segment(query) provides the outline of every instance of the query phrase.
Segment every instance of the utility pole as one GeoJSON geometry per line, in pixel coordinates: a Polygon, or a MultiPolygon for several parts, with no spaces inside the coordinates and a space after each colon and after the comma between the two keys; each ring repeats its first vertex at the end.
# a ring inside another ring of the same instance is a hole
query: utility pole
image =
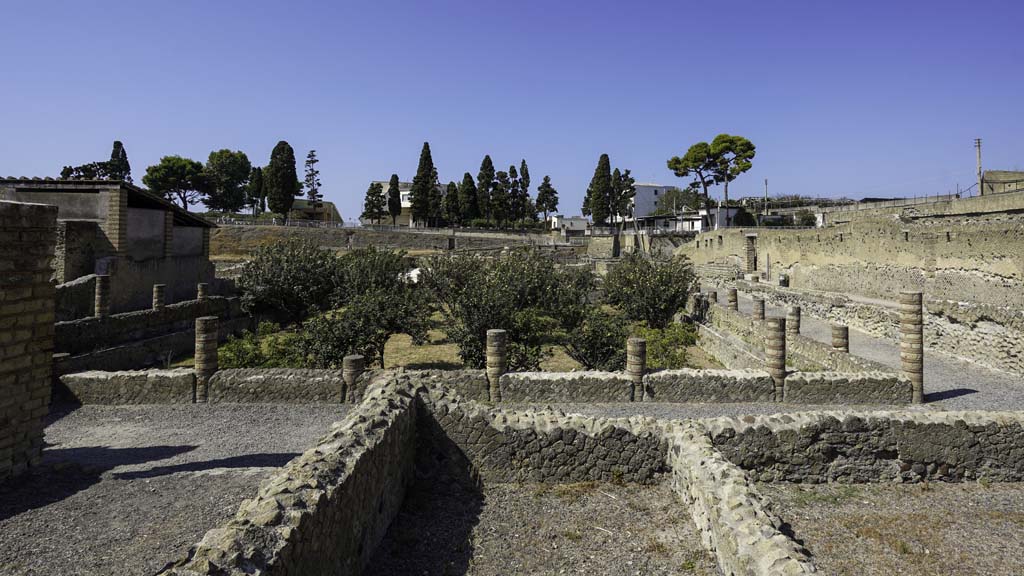
{"type": "Polygon", "coordinates": [[[769,179],[765,178],[764,183],[765,190],[764,211],[764,216],[768,216],[768,180],[769,179]]]}
{"type": "Polygon", "coordinates": [[[981,153],[981,145],[982,141],[979,137],[974,140],[976,150],[977,166],[977,179],[978,195],[984,195],[983,183],[982,178],[983,179],[981,153]]]}

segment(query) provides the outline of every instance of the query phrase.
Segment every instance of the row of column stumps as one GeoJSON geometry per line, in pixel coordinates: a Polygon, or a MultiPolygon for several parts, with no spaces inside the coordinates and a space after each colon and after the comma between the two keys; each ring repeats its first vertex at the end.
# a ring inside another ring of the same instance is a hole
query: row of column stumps
{"type": "Polygon", "coordinates": [[[508,358],[507,351],[507,331],[499,329],[489,329],[486,335],[486,372],[488,383],[488,397],[491,402],[501,402],[501,397],[499,382],[500,377],[507,369],[508,358]]]}
{"type": "MultiPolygon", "coordinates": [[[[924,402],[923,378],[924,350],[923,328],[924,324],[923,293],[919,291],[901,291],[899,303],[900,318],[899,327],[899,338],[901,373],[912,383],[912,403],[919,404],[924,402]]],[[[801,310],[799,306],[789,306],[786,318],[768,318],[766,322],[766,336],[765,351],[768,370],[776,384],[777,401],[785,378],[785,340],[787,335],[793,336],[800,333],[801,310]]],[[[849,354],[849,327],[841,324],[831,324],[832,349],[849,354]]],[[[764,298],[753,296],[753,319],[765,321],[764,298]]],[[[735,288],[727,288],[728,308],[738,311],[738,296],[735,288]]]]}
{"type": "Polygon", "coordinates": [[[899,305],[900,319],[900,349],[901,373],[911,381],[913,403],[918,404],[924,402],[923,381],[924,355],[923,344],[923,296],[921,292],[909,291],[902,291],[900,295],[899,305]]]}
{"type": "MultiPolygon", "coordinates": [[[[110,315],[111,303],[110,292],[111,284],[110,275],[96,275],[94,294],[94,317],[105,317],[110,315]]],[[[157,310],[163,309],[166,305],[166,284],[153,284],[152,289],[152,309],[157,310]]],[[[209,285],[205,283],[197,283],[197,300],[206,300],[209,295],[209,285]]]]}

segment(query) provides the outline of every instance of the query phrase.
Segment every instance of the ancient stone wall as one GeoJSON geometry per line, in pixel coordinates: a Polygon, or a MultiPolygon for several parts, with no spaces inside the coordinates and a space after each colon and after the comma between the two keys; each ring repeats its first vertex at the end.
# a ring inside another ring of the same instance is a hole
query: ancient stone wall
{"type": "Polygon", "coordinates": [[[95,285],[97,276],[93,274],[88,274],[56,286],[56,321],[61,322],[85,318],[93,315],[94,308],[95,285]]]}
{"type": "Polygon", "coordinates": [[[1024,309],[1024,220],[1016,218],[905,222],[894,220],[860,222],[829,228],[796,231],[759,228],[719,230],[704,233],[678,250],[699,265],[735,265],[742,261],[746,250],[745,234],[756,233],[757,273],[765,273],[773,282],[781,274],[787,274],[793,287],[892,300],[902,290],[920,291],[936,299],[986,304],[1018,310],[1024,309]]]}
{"type": "Polygon", "coordinates": [[[783,402],[790,403],[815,404],[909,404],[912,400],[912,386],[909,379],[891,372],[857,372],[847,373],[825,372],[796,372],[787,375],[784,386],[783,402]]]}
{"type": "Polygon", "coordinates": [[[510,373],[502,375],[499,381],[501,400],[505,402],[556,402],[571,399],[575,402],[630,402],[633,396],[631,379],[624,373],[590,371],[578,372],[532,372],[510,373]]]}
{"type": "Polygon", "coordinates": [[[697,424],[676,424],[666,431],[672,489],[688,507],[705,546],[714,553],[722,573],[739,576],[814,574],[815,569],[807,553],[783,532],[784,523],[771,511],[763,498],[740,468],[727,460],[715,449],[705,431],[697,424]]]}
{"type": "Polygon", "coordinates": [[[109,251],[105,241],[98,233],[99,228],[96,222],[67,220],[58,222],[54,266],[54,277],[58,284],[65,283],[86,275],[94,274],[96,257],[106,256],[109,251]]]}
{"type": "Polygon", "coordinates": [[[54,312],[54,288],[51,264],[54,254],[57,209],[53,206],[0,202],[0,482],[21,474],[39,463],[43,441],[43,429],[50,399],[54,312]]]}
{"type": "Polygon", "coordinates": [[[679,370],[667,370],[650,373],[644,378],[644,401],[663,402],[771,402],[774,398],[774,384],[768,373],[760,370],[704,370],[683,369],[679,370]]]}
{"type": "Polygon", "coordinates": [[[129,404],[179,404],[192,403],[194,399],[195,375],[190,367],[165,370],[137,370],[113,372],[91,371],[62,375],[59,379],[61,400],[84,404],[124,405],[129,404]]]}
{"type": "Polygon", "coordinates": [[[340,403],[345,401],[346,386],[340,370],[327,370],[276,368],[268,369],[228,369],[217,371],[209,381],[208,402],[213,403],[340,403]]]}
{"type": "Polygon", "coordinates": [[[317,445],[272,474],[261,485],[256,496],[243,502],[234,518],[221,527],[210,530],[186,557],[160,573],[177,576],[244,574],[326,576],[361,573],[399,509],[414,475],[418,407],[412,394],[399,392],[386,374],[368,388],[366,399],[331,430],[317,445]]]}
{"type": "Polygon", "coordinates": [[[766,366],[763,349],[754,347],[723,330],[719,331],[705,324],[697,324],[698,347],[715,359],[728,369],[733,370],[760,370],[766,366]]]}
{"type": "Polygon", "coordinates": [[[818,482],[868,482],[936,480],[959,481],[984,479],[996,482],[1024,481],[1024,455],[1019,448],[1024,442],[1024,417],[1019,413],[980,412],[898,412],[858,413],[800,413],[781,416],[713,419],[706,422],[715,446],[725,457],[745,470],[755,481],[818,482]]]}

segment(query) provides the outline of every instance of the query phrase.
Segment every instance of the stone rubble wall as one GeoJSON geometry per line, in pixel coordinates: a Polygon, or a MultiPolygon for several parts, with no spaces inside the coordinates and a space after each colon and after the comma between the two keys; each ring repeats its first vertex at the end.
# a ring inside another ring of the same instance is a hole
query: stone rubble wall
{"type": "Polygon", "coordinates": [[[578,372],[524,372],[503,374],[499,380],[502,401],[510,403],[521,402],[558,402],[570,399],[575,402],[630,402],[633,397],[632,382],[626,373],[593,371],[580,371],[578,372]]]}
{"type": "Polygon", "coordinates": [[[191,368],[179,368],[167,370],[138,370],[113,372],[89,371],[59,376],[61,400],[85,404],[123,405],[128,404],[173,404],[192,403],[194,399],[195,376],[191,368]]]}
{"type": "Polygon", "coordinates": [[[256,496],[243,502],[234,518],[222,527],[210,530],[186,557],[160,573],[169,576],[211,576],[276,575],[331,576],[339,574],[360,574],[401,507],[406,490],[415,476],[416,435],[419,406],[411,393],[394,385],[390,374],[382,374],[368,386],[365,400],[331,428],[318,444],[263,480],[256,496]]]}
{"type": "MultiPolygon", "coordinates": [[[[925,347],[991,368],[1024,375],[1024,309],[975,302],[942,300],[928,297],[925,293],[925,347]]],[[[899,314],[894,301],[891,306],[855,301],[841,294],[774,286],[769,284],[740,281],[734,284],[741,290],[764,297],[766,302],[778,306],[798,305],[806,315],[843,324],[875,336],[893,340],[898,340],[899,314]]]]}
{"type": "Polygon", "coordinates": [[[767,365],[763,349],[757,349],[736,337],[724,331],[720,331],[705,324],[697,324],[698,339],[697,344],[702,350],[717,360],[728,369],[733,370],[762,369],[767,365]]]}
{"type": "Polygon", "coordinates": [[[703,421],[715,446],[725,458],[744,469],[754,480],[766,482],[911,482],[924,480],[963,481],[984,479],[995,482],[1018,482],[1024,479],[1024,414],[1017,412],[933,412],[909,411],[853,412],[823,412],[736,418],[717,418],[703,421]]]}
{"type": "Polygon", "coordinates": [[[697,424],[676,423],[666,431],[672,489],[688,507],[692,518],[700,532],[704,546],[715,554],[720,570],[725,574],[740,576],[767,576],[809,574],[816,571],[806,551],[782,532],[783,522],[771,510],[742,469],[727,460],[714,448],[706,432],[697,424]]]}
{"type": "Polygon", "coordinates": [[[626,419],[592,418],[552,411],[516,411],[490,408],[479,403],[462,399],[441,386],[420,386],[421,397],[428,408],[427,412],[435,423],[435,435],[442,434],[466,457],[483,479],[498,482],[556,482],[601,481],[651,482],[657,473],[665,471],[664,448],[653,419],[637,417],[626,419]]]}
{"type": "Polygon", "coordinates": [[[68,321],[93,316],[96,274],[87,274],[56,286],[56,321],[68,321]]]}
{"type": "Polygon", "coordinates": [[[772,402],[774,398],[774,384],[769,374],[759,370],[707,370],[682,369],[653,372],[644,377],[644,401],[655,402],[772,402]]]}
{"type": "Polygon", "coordinates": [[[784,402],[801,404],[910,404],[912,400],[912,385],[910,380],[894,373],[872,372],[842,373],[828,372],[798,372],[787,375],[784,386],[784,402]]]}
{"type": "Polygon", "coordinates": [[[346,387],[341,370],[295,369],[287,368],[269,368],[267,369],[228,369],[220,370],[213,375],[208,384],[208,402],[215,403],[344,403],[346,387]]]}

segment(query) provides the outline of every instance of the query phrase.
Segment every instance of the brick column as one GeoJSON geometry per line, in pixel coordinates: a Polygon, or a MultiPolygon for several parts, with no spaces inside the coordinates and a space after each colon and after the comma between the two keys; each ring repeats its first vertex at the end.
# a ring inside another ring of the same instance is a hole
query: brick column
{"type": "Polygon", "coordinates": [[[727,288],[727,307],[734,311],[738,311],[738,294],[736,288],[727,288]]]}
{"type": "Polygon", "coordinates": [[[924,348],[923,343],[923,298],[921,292],[905,291],[900,293],[899,307],[900,313],[900,353],[902,374],[912,382],[913,403],[923,403],[924,394],[923,389],[924,348]]]}
{"type": "Polygon", "coordinates": [[[209,258],[210,250],[210,228],[203,228],[202,235],[202,254],[204,258],[209,258]]]}
{"type": "Polygon", "coordinates": [[[208,386],[209,380],[218,369],[218,318],[214,316],[197,317],[195,324],[195,361],[194,370],[196,378],[195,403],[205,403],[208,399],[208,386]]]}
{"type": "Polygon", "coordinates": [[[152,290],[153,290],[152,297],[152,308],[155,310],[159,310],[164,308],[166,303],[166,284],[154,284],[152,290]]]}
{"type": "Polygon", "coordinates": [[[779,317],[767,318],[766,325],[765,353],[767,369],[775,384],[775,401],[780,402],[784,400],[784,386],[786,375],[786,319],[779,317]]]}
{"type": "Polygon", "coordinates": [[[489,386],[489,398],[491,402],[501,402],[501,397],[499,382],[499,378],[507,370],[507,331],[498,329],[487,330],[486,351],[486,370],[489,386]]]}
{"type": "Polygon", "coordinates": [[[745,237],[746,245],[746,250],[745,254],[746,258],[745,265],[745,271],[748,273],[753,273],[757,270],[756,263],[756,236],[749,235],[745,237]]]}
{"type": "Polygon", "coordinates": [[[631,381],[630,398],[631,401],[637,401],[643,399],[645,392],[643,385],[643,378],[646,371],[647,352],[646,351],[646,340],[642,338],[631,337],[627,341],[627,356],[626,371],[631,381]]]}
{"type": "Polygon", "coordinates": [[[105,317],[110,315],[110,275],[97,275],[95,279],[94,302],[94,316],[99,317],[105,317]]]}
{"type": "Polygon", "coordinates": [[[173,212],[169,210],[164,212],[165,217],[164,220],[164,239],[163,254],[165,258],[171,256],[173,251],[172,249],[173,241],[173,212]]]}
{"type": "Polygon", "coordinates": [[[754,320],[762,321],[765,320],[765,303],[763,298],[755,296],[753,299],[753,311],[752,315],[754,320]]]}
{"type": "Polygon", "coordinates": [[[342,373],[345,386],[341,394],[341,402],[355,402],[355,384],[359,377],[365,370],[365,357],[362,355],[355,354],[343,357],[343,368],[342,373]]]}
{"type": "Polygon", "coordinates": [[[789,306],[787,309],[786,323],[787,335],[787,339],[794,337],[800,334],[801,316],[801,306],[789,306]]]}
{"type": "Polygon", "coordinates": [[[832,348],[837,351],[849,353],[849,329],[846,325],[834,324],[831,327],[832,348]]]}
{"type": "Polygon", "coordinates": [[[50,400],[53,350],[55,286],[50,280],[56,239],[56,207],[0,201],[0,483],[19,475],[39,464],[43,443],[43,433],[50,400]]]}
{"type": "Polygon", "coordinates": [[[208,297],[208,283],[197,283],[197,300],[206,300],[208,297]]]}
{"type": "Polygon", "coordinates": [[[122,251],[126,247],[127,235],[127,190],[120,188],[107,191],[107,211],[106,218],[102,224],[101,228],[111,245],[114,252],[120,255],[122,251]]]}

